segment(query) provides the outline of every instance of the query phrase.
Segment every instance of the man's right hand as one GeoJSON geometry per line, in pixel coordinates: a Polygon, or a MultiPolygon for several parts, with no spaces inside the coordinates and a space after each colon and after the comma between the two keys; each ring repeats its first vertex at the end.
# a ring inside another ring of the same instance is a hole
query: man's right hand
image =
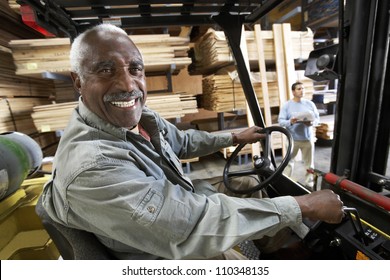
{"type": "Polygon", "coordinates": [[[296,123],[298,120],[297,118],[293,117],[290,119],[290,124],[292,125],[296,123]]]}
{"type": "Polygon", "coordinates": [[[343,207],[343,203],[340,199],[339,195],[335,194],[332,190],[327,189],[310,193],[306,195],[294,197],[297,201],[301,209],[302,217],[307,218],[314,220],[320,220],[329,223],[336,224],[341,222],[344,216],[343,207]]]}

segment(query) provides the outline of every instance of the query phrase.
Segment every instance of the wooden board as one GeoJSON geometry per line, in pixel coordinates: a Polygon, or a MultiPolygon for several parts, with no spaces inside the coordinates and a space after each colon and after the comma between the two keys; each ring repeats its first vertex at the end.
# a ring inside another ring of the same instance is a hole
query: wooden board
{"type": "MultiPolygon", "coordinates": [[[[246,110],[246,98],[240,82],[237,80],[233,80],[229,74],[223,75],[212,75],[208,76],[203,79],[203,93],[201,97],[201,107],[202,107],[208,110],[220,112],[227,112],[237,110],[246,110]]],[[[266,74],[269,77],[267,85],[268,89],[268,96],[267,101],[270,107],[279,107],[279,91],[277,83],[274,79],[274,73],[271,72],[266,74]]],[[[257,96],[260,107],[264,108],[263,88],[262,87],[259,73],[252,73],[253,86],[257,96]]]]}
{"type": "MultiPolygon", "coordinates": [[[[70,40],[67,38],[53,38],[49,39],[11,40],[9,44],[12,51],[16,67],[16,74],[35,77],[41,77],[43,72],[50,72],[68,75],[71,69],[69,60],[70,46],[70,40]]],[[[146,73],[157,73],[168,72],[176,74],[182,69],[191,63],[191,59],[186,55],[189,49],[189,37],[175,37],[168,34],[154,34],[152,35],[133,35],[129,36],[136,44],[144,58],[145,68],[146,73]]]]}
{"type": "MultiPolygon", "coordinates": [[[[39,132],[46,132],[59,130],[63,130],[67,125],[70,117],[74,109],[77,105],[79,101],[74,101],[72,102],[67,102],[38,106],[34,106],[31,116],[36,127],[39,132]]],[[[148,95],[146,105],[157,112],[163,117],[168,119],[171,118],[178,118],[188,113],[194,113],[198,112],[196,98],[195,96],[186,94],[175,94],[172,93],[168,94],[152,94],[148,95]]]]}
{"type": "MultiPolygon", "coordinates": [[[[217,71],[217,70],[234,64],[234,60],[224,34],[222,31],[216,31],[210,27],[207,32],[196,41],[190,53],[193,61],[190,65],[189,68],[191,74],[201,74],[208,75],[217,71]]],[[[313,33],[309,30],[304,32],[300,31],[294,31],[290,32],[291,46],[290,46],[293,58],[295,59],[302,58],[308,58],[310,53],[313,49],[313,33]]],[[[275,48],[274,40],[282,37],[279,35],[275,36],[274,31],[261,31],[261,35],[263,43],[263,51],[265,60],[267,63],[276,61],[276,58],[278,49],[275,48]]],[[[259,59],[258,52],[258,48],[256,43],[254,31],[246,31],[242,34],[246,37],[249,62],[252,69],[257,68],[259,59]]],[[[277,28],[281,29],[282,25],[278,24],[274,24],[277,28]]],[[[284,51],[281,47],[280,50],[284,51]]]]}

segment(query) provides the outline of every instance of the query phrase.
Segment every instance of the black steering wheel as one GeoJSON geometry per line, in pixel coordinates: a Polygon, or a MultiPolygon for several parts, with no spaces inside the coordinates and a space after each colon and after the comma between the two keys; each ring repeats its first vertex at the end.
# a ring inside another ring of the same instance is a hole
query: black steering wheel
{"type": "Polygon", "coordinates": [[[226,187],[228,189],[234,193],[239,194],[251,194],[264,188],[282,173],[290,160],[293,147],[293,141],[290,132],[285,128],[278,126],[270,126],[259,131],[259,133],[267,135],[262,141],[262,155],[255,155],[253,158],[253,167],[252,169],[236,171],[229,171],[232,164],[242,149],[247,144],[241,144],[237,147],[229,158],[225,166],[223,173],[223,180],[226,187]],[[286,154],[277,168],[272,161],[271,154],[272,156],[271,143],[271,136],[272,132],[280,132],[286,136],[288,142],[286,154]],[[250,176],[248,175],[256,175],[259,177],[260,183],[254,187],[244,190],[239,190],[232,187],[229,179],[236,177],[250,176]]]}

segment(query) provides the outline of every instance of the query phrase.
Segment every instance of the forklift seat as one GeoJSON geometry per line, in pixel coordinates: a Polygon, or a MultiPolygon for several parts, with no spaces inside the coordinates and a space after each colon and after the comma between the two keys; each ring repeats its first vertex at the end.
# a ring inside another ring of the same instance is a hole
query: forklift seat
{"type": "Polygon", "coordinates": [[[54,221],[47,213],[42,204],[42,196],[40,196],[35,207],[35,211],[40,218],[46,230],[56,246],[63,260],[108,260],[113,259],[113,257],[105,246],[99,241],[95,235],[89,232],[77,229],[67,227],[54,221]]]}

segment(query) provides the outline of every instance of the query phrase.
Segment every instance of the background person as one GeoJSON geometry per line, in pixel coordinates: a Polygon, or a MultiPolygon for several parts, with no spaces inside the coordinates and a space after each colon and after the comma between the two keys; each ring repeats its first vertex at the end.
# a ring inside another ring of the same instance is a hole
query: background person
{"type": "Polygon", "coordinates": [[[259,127],[254,126],[236,135],[225,133],[214,135],[203,131],[193,130],[182,131],[145,106],[147,96],[144,61],[139,51],[123,29],[107,24],[102,24],[88,30],[76,38],[72,44],[70,57],[74,86],[81,95],[78,106],[74,111],[61,139],[55,156],[52,179],[44,187],[42,200],[44,208],[54,220],[67,226],[93,232],[115,257],[122,259],[204,259],[213,258],[232,259],[241,257],[231,248],[246,240],[272,236],[282,229],[290,227],[303,236],[308,230],[302,223],[303,217],[339,224],[343,216],[342,203],[337,195],[328,189],[297,197],[286,196],[271,199],[243,198],[231,197],[216,191],[213,186],[202,180],[191,181],[184,173],[179,159],[203,156],[235,144],[257,142],[264,136],[258,133],[259,127]]]}
{"type": "MultiPolygon", "coordinates": [[[[314,103],[309,100],[304,98],[304,88],[302,82],[295,82],[291,87],[293,98],[285,103],[281,108],[279,115],[278,121],[280,125],[286,128],[291,132],[294,142],[294,146],[289,164],[285,167],[284,174],[290,177],[292,177],[295,159],[299,151],[301,151],[302,159],[306,170],[314,167],[314,144],[313,127],[319,123],[319,113],[314,103]]],[[[305,185],[312,188],[314,184],[313,179],[313,175],[307,172],[305,173],[305,185]]]]}

